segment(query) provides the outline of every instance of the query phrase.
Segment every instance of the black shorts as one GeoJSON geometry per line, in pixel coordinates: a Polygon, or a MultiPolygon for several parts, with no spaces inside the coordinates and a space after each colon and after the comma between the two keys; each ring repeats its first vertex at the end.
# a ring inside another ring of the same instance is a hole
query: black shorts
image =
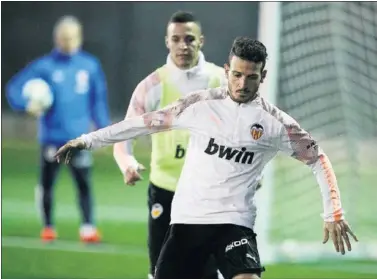
{"type": "MultiPolygon", "coordinates": [[[[148,191],[148,205],[149,209],[148,232],[148,245],[150,265],[150,274],[154,274],[155,267],[167,234],[170,226],[170,222],[171,204],[175,193],[158,187],[152,183],[150,183],[148,191]]],[[[217,278],[217,269],[213,255],[211,256],[201,277],[197,278],[217,278]]]]}
{"type": "Polygon", "coordinates": [[[250,229],[245,227],[229,224],[198,225],[186,224],[175,224],[170,226],[167,236],[158,261],[155,275],[155,279],[195,279],[200,277],[211,254],[215,255],[217,266],[225,279],[230,279],[239,274],[255,274],[260,277],[264,269],[261,265],[256,240],[256,234],[250,229]]]}

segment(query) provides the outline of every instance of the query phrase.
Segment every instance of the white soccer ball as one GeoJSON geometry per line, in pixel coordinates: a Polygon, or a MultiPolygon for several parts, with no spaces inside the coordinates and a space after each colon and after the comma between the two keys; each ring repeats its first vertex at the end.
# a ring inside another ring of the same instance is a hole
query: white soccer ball
{"type": "Polygon", "coordinates": [[[26,82],[23,87],[22,91],[23,97],[27,99],[29,102],[33,102],[35,104],[33,105],[38,105],[42,111],[46,111],[48,109],[52,106],[54,100],[52,92],[50,87],[48,83],[44,80],[40,78],[35,78],[37,79],[32,79],[26,82]]]}

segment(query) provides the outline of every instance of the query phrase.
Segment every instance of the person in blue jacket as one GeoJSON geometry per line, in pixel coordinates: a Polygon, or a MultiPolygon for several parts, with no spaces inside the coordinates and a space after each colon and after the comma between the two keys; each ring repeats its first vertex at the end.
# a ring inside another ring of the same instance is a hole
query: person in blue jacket
{"type": "MultiPolygon", "coordinates": [[[[39,189],[43,211],[43,218],[44,226],[41,233],[41,238],[46,241],[56,240],[57,235],[54,225],[52,214],[53,204],[53,188],[59,167],[53,156],[58,148],[68,141],[91,131],[92,120],[97,128],[102,128],[110,124],[107,99],[107,87],[104,74],[99,60],[92,55],[81,50],[82,40],[82,26],[76,18],[71,16],[64,16],[55,24],[54,35],[55,48],[49,53],[33,61],[8,81],[6,89],[8,102],[15,111],[25,111],[39,118],[38,137],[41,148],[41,159],[39,189]],[[43,113],[40,105],[27,100],[22,95],[22,89],[25,83],[33,78],[41,78],[48,83],[53,94],[54,101],[51,107],[43,113]]],[[[75,155],[74,164],[69,168],[78,188],[79,204],[82,215],[82,225],[79,231],[81,242],[100,242],[100,236],[94,224],[92,213],[91,172],[92,158],[89,152],[81,151],[75,155]]]]}

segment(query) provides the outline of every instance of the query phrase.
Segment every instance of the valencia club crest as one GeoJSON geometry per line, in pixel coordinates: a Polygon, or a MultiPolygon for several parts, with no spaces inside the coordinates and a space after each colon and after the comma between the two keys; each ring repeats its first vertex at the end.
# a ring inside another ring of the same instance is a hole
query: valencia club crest
{"type": "Polygon", "coordinates": [[[262,136],[264,132],[264,130],[263,126],[257,123],[255,124],[253,124],[250,129],[250,133],[253,139],[256,140],[260,139],[262,136]]]}

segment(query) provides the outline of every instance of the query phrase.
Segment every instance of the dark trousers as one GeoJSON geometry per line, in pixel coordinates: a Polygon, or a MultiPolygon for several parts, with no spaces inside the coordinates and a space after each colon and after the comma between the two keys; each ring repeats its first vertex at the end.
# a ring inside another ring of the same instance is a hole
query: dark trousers
{"type": "MultiPolygon", "coordinates": [[[[57,150],[62,145],[46,145],[41,146],[40,171],[40,176],[39,181],[41,193],[41,204],[43,212],[43,221],[45,226],[53,226],[53,221],[52,213],[53,209],[53,191],[56,180],[61,164],[58,164],[53,157],[57,150]]],[[[93,224],[92,215],[92,211],[91,176],[92,160],[91,153],[87,151],[81,151],[74,155],[71,162],[68,166],[75,183],[77,190],[79,206],[80,206],[82,217],[82,223],[89,224],[93,224]]]]}

